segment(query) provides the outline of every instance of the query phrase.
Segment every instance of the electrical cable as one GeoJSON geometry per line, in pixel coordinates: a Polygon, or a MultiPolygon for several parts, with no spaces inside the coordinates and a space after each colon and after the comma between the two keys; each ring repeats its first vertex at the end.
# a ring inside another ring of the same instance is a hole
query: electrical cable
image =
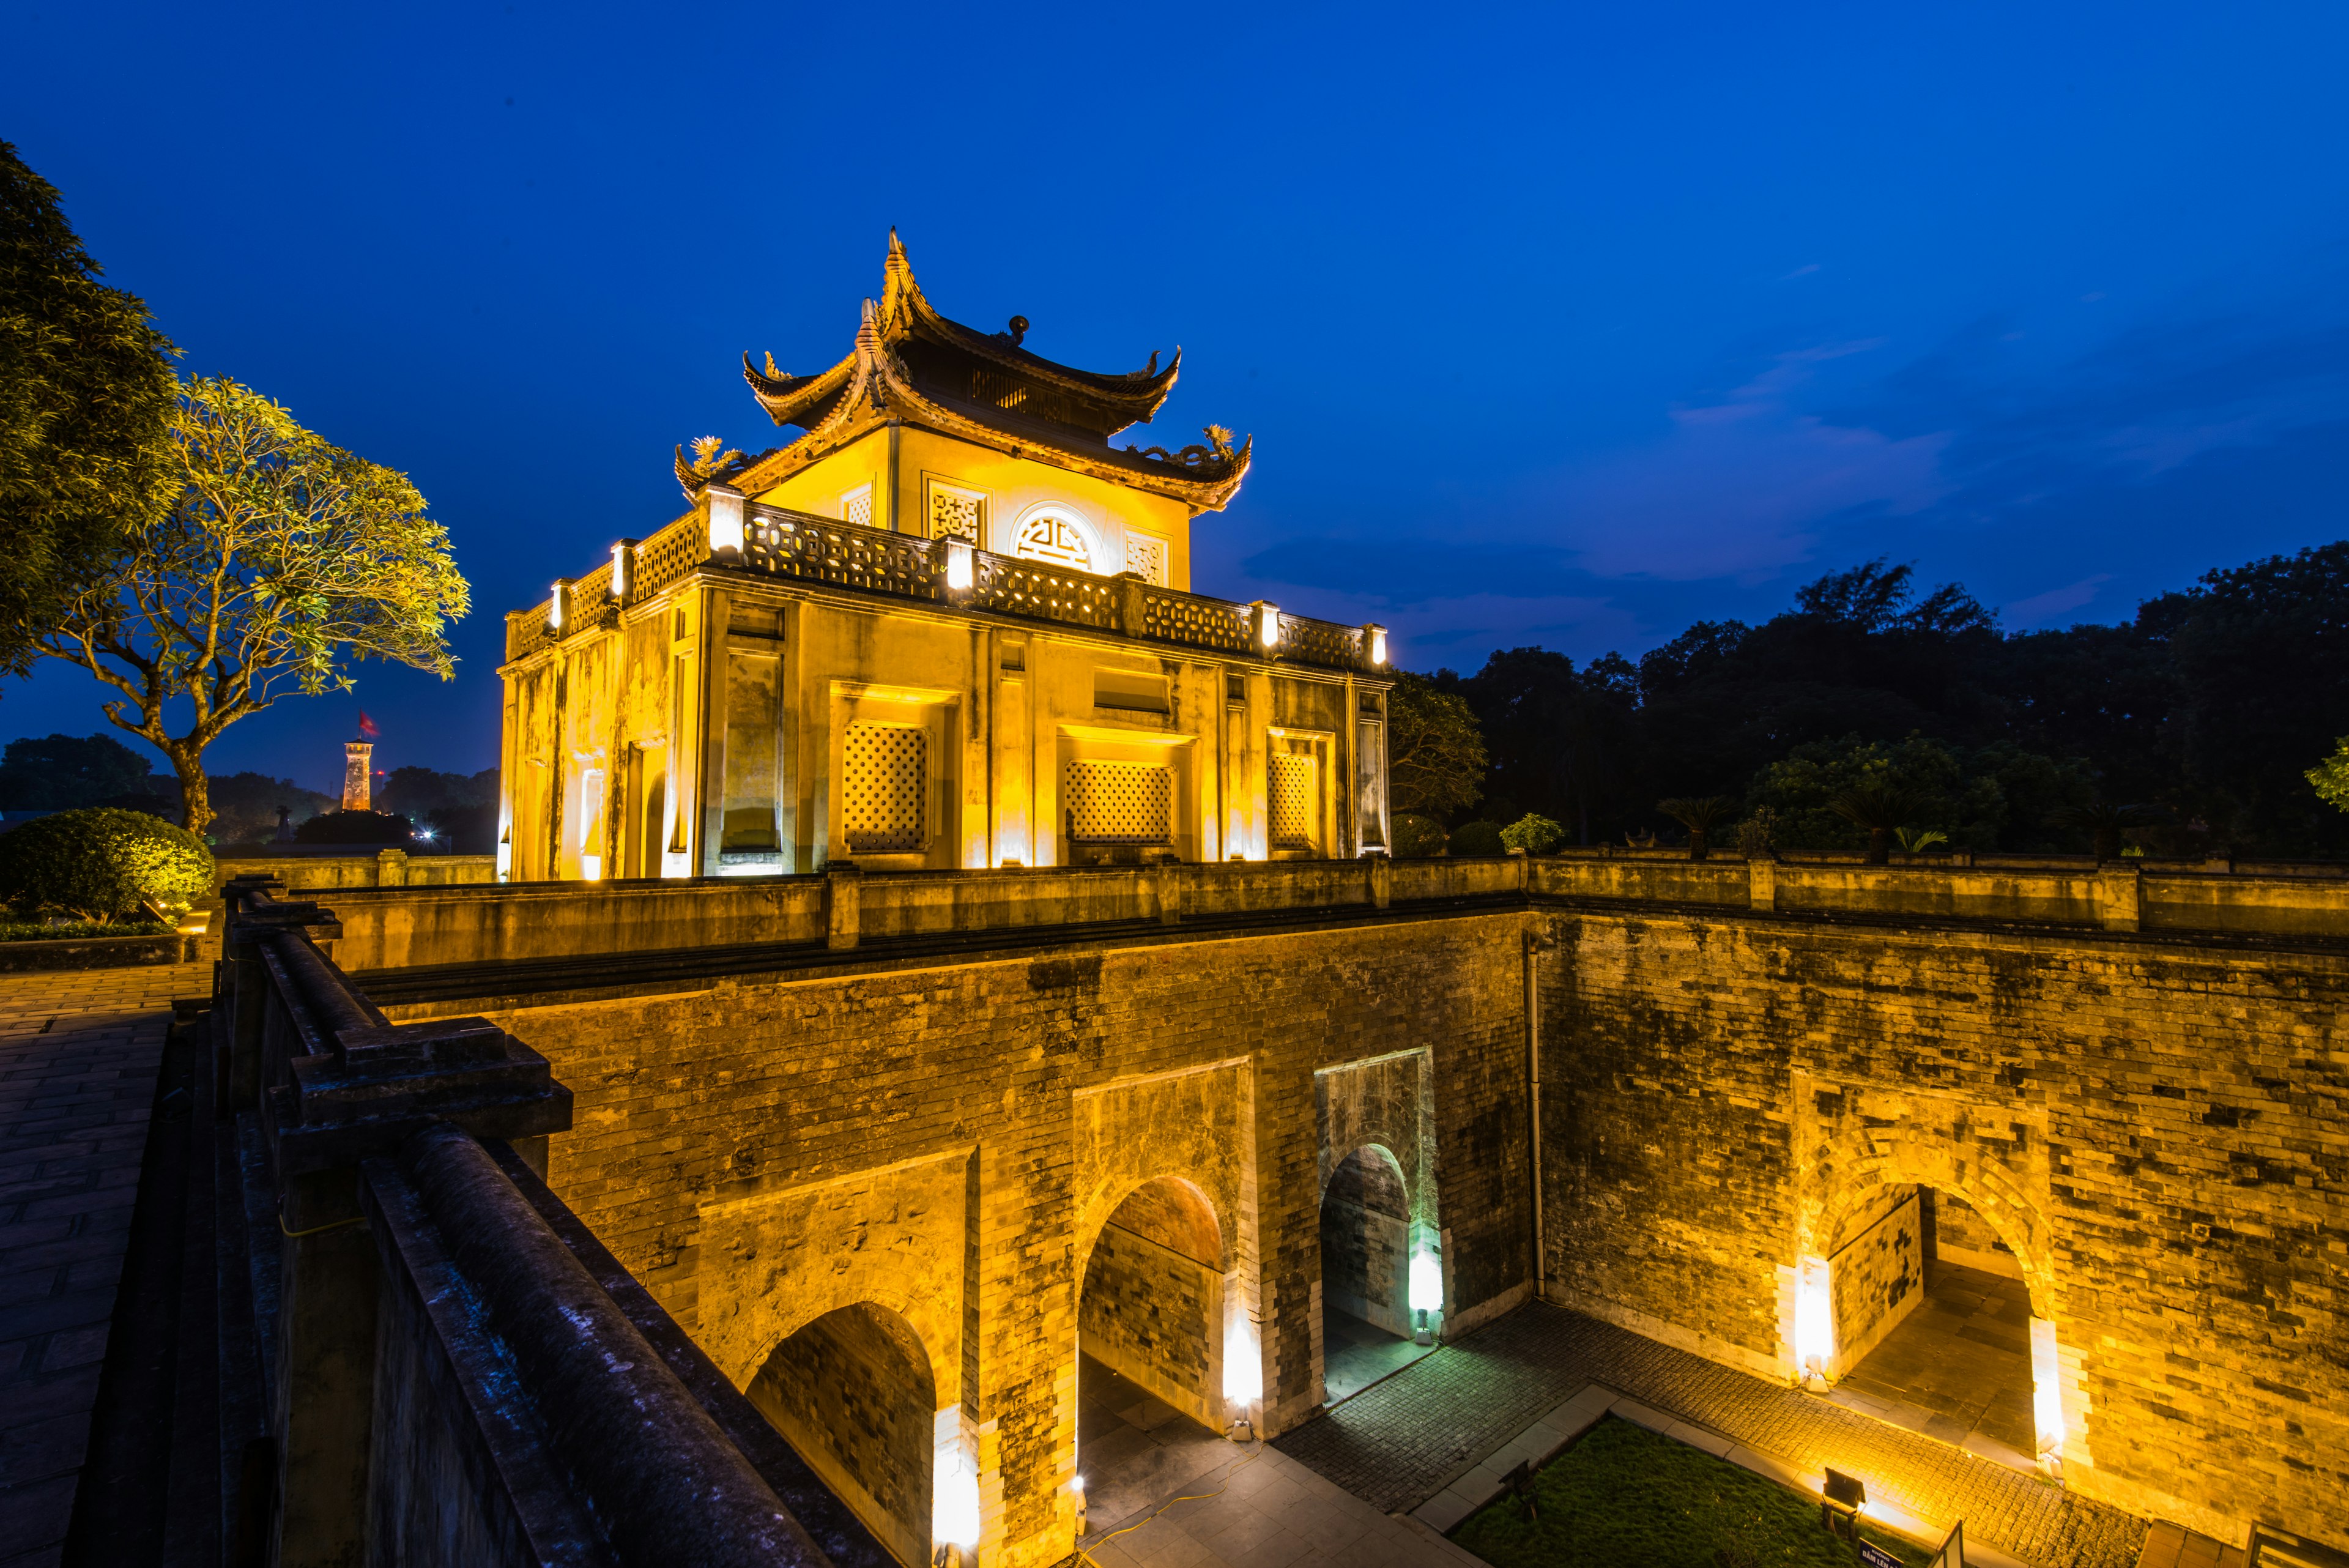
{"type": "Polygon", "coordinates": [[[1091,1568],[1102,1568],[1092,1555],[1093,1549],[1124,1534],[1139,1530],[1178,1503],[1190,1501],[1204,1501],[1223,1495],[1238,1471],[1259,1458],[1265,1448],[1265,1440],[1259,1438],[1251,1452],[1226,1473],[1223,1485],[1209,1493],[1187,1495],[1171,1499],[1143,1519],[1102,1536],[1098,1540],[1079,1548],[1078,1557],[1091,1568]]]}

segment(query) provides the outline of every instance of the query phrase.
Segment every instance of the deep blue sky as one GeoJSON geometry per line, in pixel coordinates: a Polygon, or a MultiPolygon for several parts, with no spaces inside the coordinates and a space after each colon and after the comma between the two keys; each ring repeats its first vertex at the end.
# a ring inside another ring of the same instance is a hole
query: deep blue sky
{"type": "MultiPolygon", "coordinates": [[[[145,296],[193,369],[253,383],[329,438],[412,475],[450,528],[476,595],[455,683],[364,666],[357,696],[291,701],[230,732],[212,758],[331,788],[360,702],[382,722],[378,761],[471,771],[495,762],[501,615],[678,514],[670,447],[707,431],[754,451],[777,440],[738,378],[745,348],[805,371],[844,353],[895,223],[934,302],[977,326],[1028,315],[1031,349],[1083,367],[1122,370],[1180,342],[1184,381],[1142,443],[1181,444],[1211,420],[1257,436],[1257,467],[1235,506],[1197,524],[1197,588],[1348,620],[1388,621],[1405,665],[1474,667],[1495,645],[1637,653],[1701,617],[1766,617],[1819,571],[1882,554],[1968,585],[2015,628],[2114,618],[2209,567],[2349,535],[2349,134],[2341,87],[2349,9],[2310,5],[1327,7],[761,7],[71,5],[9,0],[0,132],[49,178],[110,279],[145,296]]],[[[93,683],[61,670],[0,694],[0,736],[100,729],[93,683]]]]}

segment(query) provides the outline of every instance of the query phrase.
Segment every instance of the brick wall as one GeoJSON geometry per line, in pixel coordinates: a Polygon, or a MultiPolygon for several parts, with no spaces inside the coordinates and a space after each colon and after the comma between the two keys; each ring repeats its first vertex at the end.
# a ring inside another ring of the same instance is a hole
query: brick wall
{"type": "Polygon", "coordinates": [[[1364,1149],[1341,1161],[1322,1200],[1320,1221],[1323,1303],[1402,1336],[1411,1334],[1407,1299],[1410,1225],[1402,1179],[1383,1155],[1364,1149]]]}
{"type": "Polygon", "coordinates": [[[1915,1189],[1887,1189],[1893,1200],[1856,1231],[1847,1226],[1847,1238],[1828,1256],[1837,1340],[1833,1371],[1837,1376],[1854,1366],[1921,1302],[1923,1282],[1920,1239],[1920,1205],[1915,1189]]]}
{"type": "Polygon", "coordinates": [[[1221,1411],[1220,1357],[1223,1302],[1220,1275],[1211,1268],[1113,1221],[1103,1227],[1087,1262],[1079,1313],[1079,1341],[1081,1350],[1211,1429],[1221,1411]]]}
{"type": "MultiPolygon", "coordinates": [[[[1227,1264],[1255,1294],[1239,1304],[1262,1338],[1265,1426],[1278,1431],[1317,1407],[1313,1288],[1321,1264],[1317,1070],[1398,1055],[1428,1082],[1430,1171],[1444,1220],[1451,1307],[1470,1310],[1523,1290],[1530,1262],[1520,913],[1504,913],[998,961],[755,984],[727,982],[496,1012],[576,1093],[575,1130],[553,1143],[549,1180],[614,1251],[730,1370],[760,1365],[761,1337],[787,1333],[793,1302],[839,1278],[885,1303],[894,1279],[930,1282],[902,1307],[959,1398],[982,1469],[982,1517],[1002,1563],[1053,1563],[1071,1550],[1078,1278],[1092,1235],[1125,1191],[1155,1176],[1187,1180],[1210,1200],[1227,1264]]],[[[474,1013],[469,1000],[429,1011],[474,1013]]]]}
{"type": "Polygon", "coordinates": [[[1763,917],[1656,918],[1624,911],[1555,918],[1560,961],[1545,965],[1544,1079],[1547,1271],[1561,1299],[1737,1364],[1788,1372],[1786,1271],[1889,1186],[1917,1181],[1961,1198],[2006,1241],[2062,1347],[2066,1483],[2141,1511],[2236,1538],[2256,1518],[2349,1546],[2349,1058],[2338,1032],[2349,961],[2329,952],[2199,949],[2121,936],[1801,923],[1763,917]]]}

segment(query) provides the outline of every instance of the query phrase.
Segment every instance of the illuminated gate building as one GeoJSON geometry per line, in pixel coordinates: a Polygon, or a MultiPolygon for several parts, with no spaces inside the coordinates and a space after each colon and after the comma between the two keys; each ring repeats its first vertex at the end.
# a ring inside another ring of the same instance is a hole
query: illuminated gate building
{"type": "Polygon", "coordinates": [[[992,334],[951,322],[931,307],[893,233],[881,300],[867,302],[850,353],[812,376],[743,363],[750,394],[796,440],[751,458],[703,443],[676,464],[691,511],[507,618],[499,875],[507,881],[810,873],[845,860],[876,870],[1353,857],[1386,853],[1385,634],[1192,593],[1191,521],[1228,503],[1249,468],[1250,447],[1216,426],[1180,451],[1114,443],[1123,428],[1153,420],[1174,385],[1181,358],[1121,375],[1074,370],[1026,350],[1024,317],[992,334]]]}

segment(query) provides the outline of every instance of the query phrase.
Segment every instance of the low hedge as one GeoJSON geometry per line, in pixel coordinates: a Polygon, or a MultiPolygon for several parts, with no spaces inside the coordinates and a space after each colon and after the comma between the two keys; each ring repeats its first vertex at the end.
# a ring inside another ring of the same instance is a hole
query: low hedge
{"type": "Polygon", "coordinates": [[[0,899],[26,916],[51,910],[104,926],[138,911],[143,900],[167,906],[190,903],[210,892],[214,862],[207,847],[185,830],[142,813],[111,808],[88,808],[36,818],[0,836],[0,899]]]}

